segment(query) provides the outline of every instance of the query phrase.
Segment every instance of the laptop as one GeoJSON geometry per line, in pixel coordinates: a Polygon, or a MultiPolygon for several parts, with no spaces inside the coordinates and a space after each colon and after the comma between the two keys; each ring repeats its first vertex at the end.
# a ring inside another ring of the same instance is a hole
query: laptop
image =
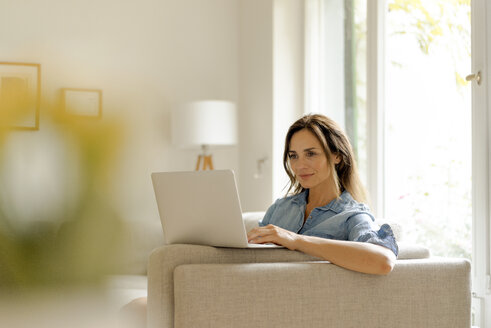
{"type": "Polygon", "coordinates": [[[152,181],[154,189],[165,240],[167,244],[194,244],[221,247],[244,248],[283,248],[274,244],[249,244],[244,223],[233,170],[214,170],[212,171],[171,172],[156,172],[151,174],[152,181]]]}

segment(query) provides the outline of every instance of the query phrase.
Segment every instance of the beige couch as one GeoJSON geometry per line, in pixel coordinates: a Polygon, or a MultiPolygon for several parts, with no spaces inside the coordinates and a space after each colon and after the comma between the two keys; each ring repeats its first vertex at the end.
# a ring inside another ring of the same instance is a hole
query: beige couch
{"type": "Polygon", "coordinates": [[[465,259],[405,259],[424,255],[424,250],[416,248],[412,250],[401,243],[399,258],[392,273],[387,276],[376,276],[352,272],[301,253],[284,249],[235,249],[190,245],[169,245],[158,248],[150,256],[148,271],[148,327],[406,327],[470,327],[470,263],[465,259]]]}
{"type": "Polygon", "coordinates": [[[377,276],[353,272],[302,253],[285,249],[237,249],[192,245],[168,245],[157,248],[150,255],[148,266],[148,327],[154,328],[175,327],[378,327],[433,327],[470,327],[470,307],[471,297],[470,262],[464,259],[432,258],[426,248],[399,243],[400,252],[394,270],[388,276],[377,276]]]}

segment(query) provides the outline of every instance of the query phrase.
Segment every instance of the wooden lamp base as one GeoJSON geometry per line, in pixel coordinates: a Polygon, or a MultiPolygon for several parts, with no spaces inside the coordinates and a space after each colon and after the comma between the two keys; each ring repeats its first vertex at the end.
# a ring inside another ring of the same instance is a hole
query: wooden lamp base
{"type": "Polygon", "coordinates": [[[203,166],[202,170],[206,170],[208,169],[212,170],[214,169],[213,167],[212,156],[210,155],[199,155],[197,161],[196,167],[196,171],[198,171],[200,170],[201,162],[202,157],[203,159],[203,166]]]}

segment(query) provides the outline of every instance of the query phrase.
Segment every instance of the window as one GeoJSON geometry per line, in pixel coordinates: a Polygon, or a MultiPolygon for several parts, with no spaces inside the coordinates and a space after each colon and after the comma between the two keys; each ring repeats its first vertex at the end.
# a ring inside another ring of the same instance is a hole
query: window
{"type": "Polygon", "coordinates": [[[470,1],[450,1],[446,0],[420,1],[388,0],[386,17],[385,106],[385,207],[385,216],[403,223],[406,240],[427,246],[433,255],[471,258],[472,251],[471,234],[472,219],[471,178],[472,173],[471,108],[471,87],[464,77],[471,69],[471,40],[470,1]]]}
{"type": "MultiPolygon", "coordinates": [[[[455,2],[446,0],[416,1],[388,0],[384,16],[385,22],[384,94],[385,112],[382,128],[385,163],[381,188],[385,190],[379,214],[404,226],[405,240],[428,246],[434,255],[472,258],[471,227],[472,223],[471,176],[471,111],[470,87],[463,77],[470,71],[470,22],[470,1],[455,2]]],[[[343,3],[323,0],[311,0],[307,9],[307,37],[311,46],[307,52],[308,65],[307,76],[307,111],[320,111],[333,118],[344,127],[350,137],[357,156],[362,181],[368,184],[367,105],[367,4],[367,0],[347,0],[343,3]]]]}
{"type": "Polygon", "coordinates": [[[367,0],[350,0],[340,1],[318,0],[306,0],[305,12],[306,16],[305,87],[305,112],[319,112],[330,117],[343,127],[349,136],[357,157],[362,181],[366,184],[367,178],[367,147],[366,82],[367,0]]]}

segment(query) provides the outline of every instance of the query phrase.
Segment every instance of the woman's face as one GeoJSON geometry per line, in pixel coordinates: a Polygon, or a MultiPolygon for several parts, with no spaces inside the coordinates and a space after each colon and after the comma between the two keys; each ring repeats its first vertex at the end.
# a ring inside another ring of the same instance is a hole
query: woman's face
{"type": "MultiPolygon", "coordinates": [[[[313,133],[306,129],[303,129],[293,134],[290,142],[288,155],[291,168],[301,186],[306,189],[310,189],[316,187],[325,187],[330,188],[333,181],[331,177],[329,165],[324,151],[320,142],[313,133]]],[[[332,160],[335,164],[339,163],[339,157],[332,154],[332,160]]]]}

